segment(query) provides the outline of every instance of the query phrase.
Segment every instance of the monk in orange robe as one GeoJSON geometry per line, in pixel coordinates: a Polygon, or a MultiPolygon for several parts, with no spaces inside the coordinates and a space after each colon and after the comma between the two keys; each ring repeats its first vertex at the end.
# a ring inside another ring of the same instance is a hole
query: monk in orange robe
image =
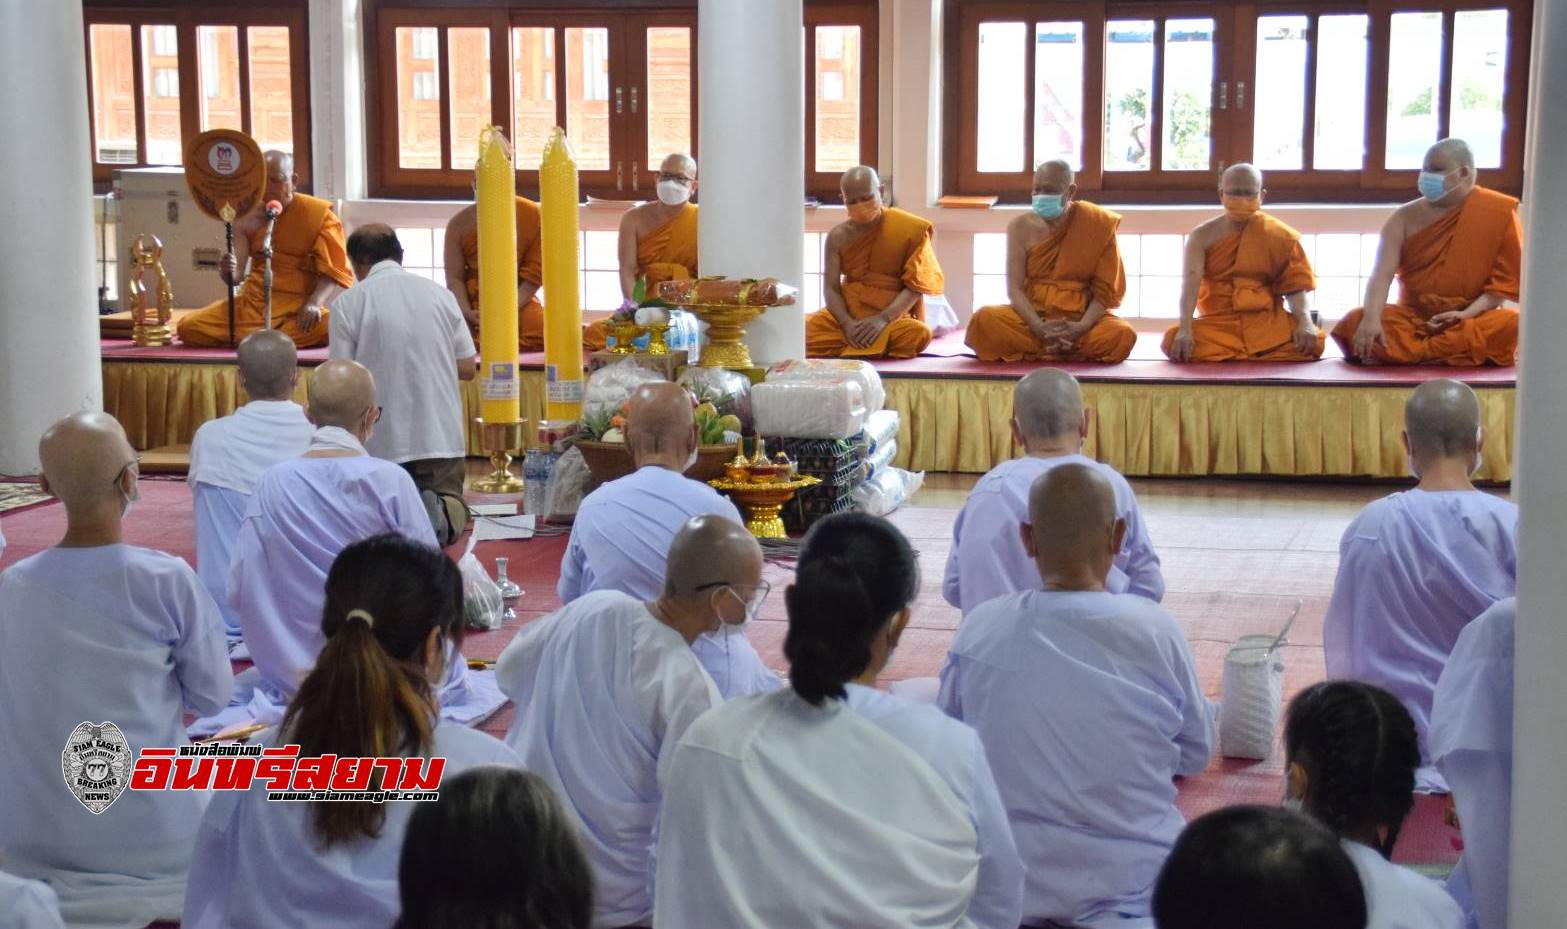
{"type": "Polygon", "coordinates": [[[1349,359],[1374,364],[1513,365],[1517,354],[1519,311],[1500,304],[1520,298],[1522,236],[1515,198],[1477,186],[1473,154],[1463,141],[1447,138],[1427,151],[1420,180],[1422,197],[1395,210],[1382,231],[1376,267],[1368,283],[1365,307],[1351,312],[1334,328],[1333,336],[1349,359]],[[1390,284],[1396,274],[1402,287],[1399,303],[1387,303],[1390,284]]]}
{"type": "Polygon", "coordinates": [[[1315,276],[1294,229],[1260,210],[1265,191],[1261,172],[1250,164],[1239,163],[1224,171],[1219,188],[1225,214],[1200,224],[1187,238],[1179,325],[1168,330],[1162,343],[1165,354],[1174,361],[1218,362],[1227,361],[1312,361],[1321,357],[1327,337],[1310,319],[1309,294],[1315,288],[1315,276]]]}
{"type": "MultiPolygon", "coordinates": [[[[688,201],[697,189],[697,162],[688,155],[676,153],[668,156],[661,163],[656,200],[640,205],[624,213],[618,228],[619,275],[623,302],[617,313],[630,313],[636,306],[634,295],[638,279],[645,280],[644,300],[655,299],[657,285],[666,281],[695,279],[698,269],[698,207],[688,201]]],[[[591,350],[601,350],[606,346],[607,324],[601,321],[584,327],[584,345],[591,350]]]]}
{"type": "Polygon", "coordinates": [[[884,188],[874,169],[860,165],[844,173],[839,186],[850,218],[829,231],[825,244],[824,285],[825,308],[806,317],[805,341],[807,357],[913,358],[929,344],[933,334],[924,321],[923,295],[942,293],[944,279],[931,244],[931,224],[908,212],[884,206],[884,188]]]}
{"type": "MultiPolygon", "coordinates": [[[[543,350],[544,310],[536,295],[542,282],[541,217],[539,204],[518,195],[516,199],[516,241],[518,264],[517,300],[519,327],[519,352],[535,352],[543,350]]],[[[453,216],[446,228],[444,251],[446,282],[476,339],[480,324],[477,208],[471,204],[453,216]]]]}
{"type": "Polygon", "coordinates": [[[1095,205],[1077,200],[1073,169],[1066,161],[1055,160],[1041,164],[1035,174],[1031,210],[1007,224],[1009,305],[982,306],[970,320],[965,341],[982,361],[1040,360],[1115,363],[1125,360],[1137,341],[1133,326],[1109,313],[1124,298],[1125,278],[1116,237],[1120,215],[1095,205]]]}
{"type": "MultiPolygon", "coordinates": [[[[291,156],[276,150],[265,152],[268,177],[263,203],[275,199],[282,207],[272,230],[272,326],[288,335],[301,348],[323,345],[328,341],[327,303],[354,283],[341,221],[332,211],[328,201],[295,192],[298,179],[291,156]]],[[[250,258],[250,269],[235,299],[234,344],[265,325],[262,256],[267,224],[263,207],[235,222],[235,252],[223,255],[218,272],[228,285],[240,284],[239,271],[250,258]]],[[[188,346],[216,347],[230,344],[226,297],[184,317],[177,326],[179,341],[188,346]]]]}

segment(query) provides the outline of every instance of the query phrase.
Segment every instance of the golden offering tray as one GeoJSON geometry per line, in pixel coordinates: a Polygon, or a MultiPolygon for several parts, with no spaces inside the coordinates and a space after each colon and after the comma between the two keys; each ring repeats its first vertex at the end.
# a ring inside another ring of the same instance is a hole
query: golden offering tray
{"type": "Polygon", "coordinates": [[[766,310],[768,306],[744,305],[706,305],[694,304],[681,306],[707,324],[706,340],[700,355],[699,366],[735,369],[746,369],[753,366],[749,349],[743,340],[745,326],[766,310]]]}
{"type": "Polygon", "coordinates": [[[820,479],[812,476],[801,476],[789,481],[738,482],[727,479],[717,479],[707,482],[715,489],[731,496],[744,512],[747,529],[758,539],[780,539],[788,537],[781,516],[781,508],[798,492],[820,483],[820,479]]]}
{"type": "Polygon", "coordinates": [[[670,354],[665,336],[670,327],[668,322],[648,325],[639,324],[632,321],[611,321],[609,327],[617,343],[606,350],[615,355],[637,355],[664,356],[670,354]],[[635,347],[634,341],[644,335],[651,336],[647,349],[641,351],[635,347]]]}
{"type": "Polygon", "coordinates": [[[754,367],[748,346],[742,341],[746,325],[772,306],[793,305],[796,299],[796,289],[781,284],[774,278],[750,279],[728,279],[720,277],[704,277],[689,281],[667,281],[660,284],[659,295],[661,300],[693,314],[707,325],[699,366],[743,370],[754,367]]]}

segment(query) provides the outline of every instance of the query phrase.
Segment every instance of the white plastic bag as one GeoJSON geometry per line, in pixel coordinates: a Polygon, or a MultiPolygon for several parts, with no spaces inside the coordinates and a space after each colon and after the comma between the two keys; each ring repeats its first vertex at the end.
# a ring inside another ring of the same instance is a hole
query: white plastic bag
{"type": "Polygon", "coordinates": [[[542,512],[544,522],[569,522],[574,516],[591,480],[591,474],[579,449],[573,447],[561,455],[554,465],[546,484],[542,512]]]}
{"type": "Polygon", "coordinates": [[[900,430],[901,420],[898,411],[882,409],[867,416],[863,427],[862,442],[867,456],[873,456],[886,444],[895,440],[900,430]]]}
{"type": "Polygon", "coordinates": [[[873,478],[864,482],[853,490],[852,498],[855,508],[875,516],[886,516],[905,503],[923,484],[924,472],[911,472],[890,466],[873,478]]]}
{"type": "Polygon", "coordinates": [[[662,374],[633,360],[627,359],[610,364],[591,373],[586,386],[583,408],[583,418],[595,416],[606,410],[616,414],[634,390],[643,384],[667,380],[662,374]]]}
{"type": "Polygon", "coordinates": [[[891,466],[899,449],[895,438],[877,447],[877,448],[864,462],[866,480],[872,480],[891,466]]]}
{"type": "Polygon", "coordinates": [[[861,383],[853,378],[829,381],[770,381],[752,386],[751,409],[756,433],[770,437],[832,439],[847,439],[861,431],[866,414],[861,383]]]}
{"type": "Polygon", "coordinates": [[[791,359],[776,363],[767,371],[766,382],[798,382],[833,381],[849,378],[859,382],[867,415],[882,411],[885,401],[885,391],[878,373],[869,362],[849,359],[791,359]]]}
{"type": "Polygon", "coordinates": [[[498,585],[491,579],[471,548],[458,563],[463,582],[465,625],[471,629],[487,631],[497,629],[503,624],[504,604],[498,585]]]}

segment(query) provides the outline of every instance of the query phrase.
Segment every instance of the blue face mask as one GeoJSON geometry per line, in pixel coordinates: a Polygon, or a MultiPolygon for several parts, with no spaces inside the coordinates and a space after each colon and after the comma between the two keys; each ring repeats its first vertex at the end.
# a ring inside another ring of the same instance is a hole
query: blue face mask
{"type": "Polygon", "coordinates": [[[1419,191],[1426,200],[1434,202],[1444,196],[1447,191],[1446,186],[1446,175],[1441,173],[1425,171],[1420,171],[1417,184],[1419,191]]]}
{"type": "Polygon", "coordinates": [[[1062,214],[1065,208],[1065,194],[1033,194],[1031,204],[1033,211],[1043,219],[1050,220],[1057,218],[1062,214]]]}

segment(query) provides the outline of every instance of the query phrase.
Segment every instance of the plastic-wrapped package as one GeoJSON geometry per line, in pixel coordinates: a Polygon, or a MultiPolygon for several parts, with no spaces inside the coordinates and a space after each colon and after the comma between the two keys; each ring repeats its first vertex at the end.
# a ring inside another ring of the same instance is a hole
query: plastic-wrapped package
{"type": "Polygon", "coordinates": [[[897,411],[884,409],[867,416],[860,441],[867,456],[873,456],[886,444],[895,440],[898,435],[902,419],[897,411]]]}
{"type": "Polygon", "coordinates": [[[905,503],[923,484],[924,472],[911,472],[893,467],[889,467],[882,470],[878,475],[855,488],[852,495],[855,508],[875,516],[886,516],[905,503]]]}
{"type": "Polygon", "coordinates": [[[857,379],[842,379],[834,381],[770,381],[752,386],[751,406],[756,432],[762,435],[795,438],[847,439],[861,431],[866,415],[862,387],[857,379]]]}
{"type": "Polygon", "coordinates": [[[867,480],[872,480],[884,470],[890,467],[897,454],[898,448],[896,438],[880,444],[865,461],[865,472],[867,480]]]}
{"type": "Polygon", "coordinates": [[[586,387],[583,408],[584,417],[596,416],[606,410],[617,412],[635,389],[642,384],[667,380],[661,373],[627,358],[606,366],[590,373],[586,387]]]}
{"type": "Polygon", "coordinates": [[[711,402],[720,416],[729,415],[737,416],[745,429],[752,425],[751,382],[745,375],[737,371],[720,368],[705,368],[697,366],[688,366],[678,377],[677,382],[695,396],[698,403],[711,402]]]}
{"type": "Polygon", "coordinates": [[[465,623],[468,628],[487,631],[497,629],[502,625],[504,610],[504,601],[498,586],[489,576],[470,547],[469,551],[460,559],[458,566],[463,582],[465,623]]]}
{"type": "Polygon", "coordinates": [[[792,304],[798,292],[796,288],[779,282],[776,278],[752,279],[699,278],[661,282],[657,289],[657,298],[665,303],[681,305],[770,306],[792,304]]]}
{"type": "Polygon", "coordinates": [[[879,374],[869,362],[847,359],[792,359],[776,363],[767,371],[766,382],[799,382],[830,381],[851,378],[860,382],[867,415],[876,413],[884,409],[885,393],[879,374]]]}
{"type": "Polygon", "coordinates": [[[543,521],[548,522],[569,522],[573,520],[581,500],[592,481],[590,472],[579,449],[573,447],[561,455],[554,465],[547,480],[542,505],[543,521]]]}

